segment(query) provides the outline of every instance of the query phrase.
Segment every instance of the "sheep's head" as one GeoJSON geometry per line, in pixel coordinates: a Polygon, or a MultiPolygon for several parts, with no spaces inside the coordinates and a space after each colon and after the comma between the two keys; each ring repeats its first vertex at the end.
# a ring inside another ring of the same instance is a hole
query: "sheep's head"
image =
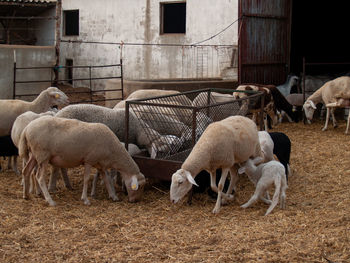
{"type": "Polygon", "coordinates": [[[62,106],[67,105],[69,104],[69,100],[66,94],[59,89],[55,87],[49,87],[46,91],[48,94],[50,98],[50,102],[51,106],[62,106]]]}
{"type": "Polygon", "coordinates": [[[138,174],[126,177],[125,175],[124,180],[125,184],[128,194],[128,198],[129,202],[136,202],[140,200],[143,194],[144,187],[146,183],[145,177],[142,173],[138,173],[138,174]]]}
{"type": "Polygon", "coordinates": [[[155,158],[158,156],[167,156],[165,155],[176,153],[181,147],[183,143],[183,139],[173,135],[166,135],[158,137],[156,140],[153,141],[151,145],[151,149],[149,150],[151,158],[155,158]]]}
{"type": "Polygon", "coordinates": [[[172,180],[170,190],[170,199],[172,203],[176,203],[184,197],[190,190],[192,186],[193,185],[194,185],[198,186],[191,174],[191,173],[183,169],[180,169],[172,175],[172,180]]]}
{"type": "Polygon", "coordinates": [[[305,115],[308,120],[312,120],[315,109],[316,111],[316,106],[313,101],[309,100],[306,100],[306,101],[303,106],[303,109],[305,113],[305,115]]]}

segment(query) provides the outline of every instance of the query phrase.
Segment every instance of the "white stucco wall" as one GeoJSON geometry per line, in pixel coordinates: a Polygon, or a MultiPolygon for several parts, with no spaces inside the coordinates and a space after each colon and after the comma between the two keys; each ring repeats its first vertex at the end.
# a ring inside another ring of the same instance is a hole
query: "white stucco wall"
{"type": "MultiPolygon", "coordinates": [[[[72,40],[133,43],[181,44],[188,45],[201,41],[210,37],[222,30],[238,18],[238,0],[186,0],[186,34],[170,34],[160,35],[160,2],[178,2],[173,0],[106,0],[102,1],[88,0],[62,0],[62,10],[79,9],[80,36],[70,37],[62,36],[62,40],[72,40]]],[[[208,47],[151,46],[137,45],[123,45],[122,54],[124,66],[124,77],[128,79],[206,78],[221,77],[222,70],[226,67],[230,66],[233,47],[228,48],[214,46],[208,47]]],[[[117,45],[108,45],[65,43],[61,43],[61,64],[64,65],[67,58],[73,59],[75,65],[98,65],[119,63],[121,48],[117,45]]],[[[237,45],[238,31],[238,23],[235,24],[218,36],[204,43],[208,45],[237,45]]],[[[80,73],[74,71],[75,77],[80,73]]]]}
{"type": "MultiPolygon", "coordinates": [[[[16,57],[17,67],[42,67],[53,66],[55,63],[55,48],[52,46],[35,46],[13,45],[0,45],[0,99],[12,99],[13,93],[14,60],[14,50],[16,50],[16,57]]],[[[33,69],[29,70],[18,70],[16,76],[17,81],[25,81],[50,80],[52,75],[51,76],[52,70],[48,69],[33,69]]],[[[50,86],[50,83],[46,82],[41,83],[21,84],[16,84],[16,94],[38,94],[42,90],[50,86]]],[[[24,100],[31,100],[34,98],[28,97],[20,97],[24,100]]]]}

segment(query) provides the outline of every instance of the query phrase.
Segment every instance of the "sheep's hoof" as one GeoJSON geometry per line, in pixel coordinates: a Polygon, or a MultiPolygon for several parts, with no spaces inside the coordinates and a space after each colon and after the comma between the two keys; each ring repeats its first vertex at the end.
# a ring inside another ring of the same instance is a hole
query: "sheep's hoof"
{"type": "Polygon", "coordinates": [[[323,130],[321,131],[326,131],[328,129],[325,127],[321,129],[323,130]]]}
{"type": "Polygon", "coordinates": [[[52,201],[49,201],[49,205],[53,207],[56,206],[56,202],[52,201]]]}
{"type": "Polygon", "coordinates": [[[118,197],[116,196],[112,197],[109,197],[115,202],[120,201],[118,197]]]}
{"type": "Polygon", "coordinates": [[[92,198],[96,200],[96,194],[91,194],[91,198],[92,198]]]}
{"type": "Polygon", "coordinates": [[[218,214],[220,210],[220,208],[218,207],[214,207],[214,209],[212,211],[213,214],[218,214]]]}
{"type": "Polygon", "coordinates": [[[84,201],[84,205],[91,205],[90,201],[87,199],[85,200],[84,201]]]}
{"type": "Polygon", "coordinates": [[[248,205],[247,204],[243,204],[242,206],[241,204],[241,208],[245,208],[244,209],[248,207],[248,205]]]}

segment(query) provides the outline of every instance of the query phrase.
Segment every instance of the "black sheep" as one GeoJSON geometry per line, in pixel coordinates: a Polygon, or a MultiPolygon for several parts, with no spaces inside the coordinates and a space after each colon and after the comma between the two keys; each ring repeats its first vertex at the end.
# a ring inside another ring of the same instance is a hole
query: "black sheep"
{"type": "Polygon", "coordinates": [[[291,146],[291,142],[288,136],[285,134],[281,132],[268,132],[271,137],[274,143],[274,147],[273,152],[274,153],[285,168],[286,175],[288,181],[288,171],[289,171],[288,167],[290,162],[291,146]]]}
{"type": "MultiPolygon", "coordinates": [[[[14,145],[10,135],[6,135],[8,136],[4,136],[0,137],[0,156],[4,157],[17,156],[18,156],[18,150],[16,146],[14,145]]],[[[1,169],[1,164],[0,166],[0,171],[1,169]]]]}

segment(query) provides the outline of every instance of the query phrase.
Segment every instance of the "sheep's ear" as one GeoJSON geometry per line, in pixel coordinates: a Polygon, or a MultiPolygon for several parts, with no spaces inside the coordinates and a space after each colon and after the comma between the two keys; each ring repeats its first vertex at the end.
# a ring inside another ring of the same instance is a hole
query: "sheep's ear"
{"type": "Polygon", "coordinates": [[[259,156],[255,158],[254,158],[253,162],[255,166],[256,165],[260,163],[265,159],[260,156],[259,156]]]}
{"type": "Polygon", "coordinates": [[[188,181],[192,184],[198,187],[198,185],[195,181],[190,172],[186,171],[185,170],[185,174],[188,181]]]}
{"type": "Polygon", "coordinates": [[[315,111],[317,108],[314,103],[313,101],[309,100],[311,106],[315,111]]]}
{"type": "Polygon", "coordinates": [[[245,173],[245,169],[246,171],[245,167],[241,167],[238,169],[238,173],[241,174],[245,173]]]}
{"type": "Polygon", "coordinates": [[[139,186],[138,181],[136,177],[137,176],[132,176],[131,183],[131,189],[136,191],[137,189],[138,191],[139,186]]]}

